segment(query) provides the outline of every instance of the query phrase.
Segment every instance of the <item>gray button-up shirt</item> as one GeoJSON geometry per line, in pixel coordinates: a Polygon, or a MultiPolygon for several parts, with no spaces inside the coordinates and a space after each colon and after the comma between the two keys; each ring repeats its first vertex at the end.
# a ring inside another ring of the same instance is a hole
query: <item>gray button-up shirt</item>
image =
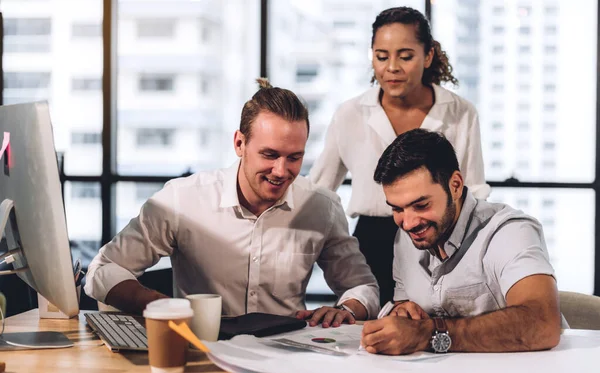
{"type": "Polygon", "coordinates": [[[483,200],[478,200],[467,190],[459,218],[451,235],[444,245],[444,249],[448,256],[443,262],[425,250],[416,249],[407,233],[400,229],[396,237],[393,270],[396,283],[394,301],[410,300],[420,305],[427,314],[454,317],[464,317],[473,316],[507,307],[506,294],[515,283],[528,276],[538,274],[554,275],[545,244],[542,227],[537,220],[504,204],[490,203],[483,200]]]}
{"type": "Polygon", "coordinates": [[[223,296],[223,315],[238,315],[250,312],[265,312],[292,316],[296,310],[305,309],[304,296],[315,261],[323,270],[327,283],[342,302],[353,297],[364,305],[371,317],[376,316],[379,308],[379,295],[377,283],[359,249],[357,240],[349,235],[346,217],[337,195],[313,184],[303,177],[298,177],[281,200],[258,217],[240,205],[237,192],[238,162],[230,168],[197,174],[173,180],[146,202],[139,213],[113,240],[102,248],[89,267],[85,292],[102,302],[112,287],[127,279],[135,279],[164,256],[171,256],[177,297],[197,293],[216,293],[223,296]]]}

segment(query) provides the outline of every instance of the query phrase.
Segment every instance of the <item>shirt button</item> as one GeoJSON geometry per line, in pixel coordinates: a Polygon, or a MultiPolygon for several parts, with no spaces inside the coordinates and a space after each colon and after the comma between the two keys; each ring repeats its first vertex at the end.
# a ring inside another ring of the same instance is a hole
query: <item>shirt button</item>
{"type": "Polygon", "coordinates": [[[256,292],[255,291],[251,291],[250,294],[251,296],[255,296],[256,294],[256,292]]]}
{"type": "Polygon", "coordinates": [[[252,259],[252,261],[256,263],[257,261],[258,263],[258,257],[254,256],[252,259]]]}

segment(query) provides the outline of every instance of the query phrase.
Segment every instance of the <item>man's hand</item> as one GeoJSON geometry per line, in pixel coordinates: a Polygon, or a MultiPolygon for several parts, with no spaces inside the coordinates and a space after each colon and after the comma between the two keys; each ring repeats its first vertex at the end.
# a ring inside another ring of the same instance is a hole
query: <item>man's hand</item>
{"type": "Polygon", "coordinates": [[[407,302],[402,302],[396,305],[388,315],[391,316],[398,316],[415,320],[430,319],[429,315],[417,304],[411,301],[405,301],[407,302]]]}
{"type": "Polygon", "coordinates": [[[308,321],[310,326],[315,326],[322,322],[323,328],[328,328],[329,326],[338,327],[345,321],[349,324],[354,324],[355,320],[351,313],[345,310],[325,306],[314,310],[301,310],[296,312],[296,318],[308,321]]]}
{"type": "Polygon", "coordinates": [[[370,321],[365,322],[362,333],[361,344],[369,353],[376,353],[390,355],[395,355],[408,354],[418,351],[426,350],[429,346],[429,342],[434,330],[434,325],[433,320],[429,319],[421,320],[411,320],[405,317],[389,316],[378,320],[370,321]]]}

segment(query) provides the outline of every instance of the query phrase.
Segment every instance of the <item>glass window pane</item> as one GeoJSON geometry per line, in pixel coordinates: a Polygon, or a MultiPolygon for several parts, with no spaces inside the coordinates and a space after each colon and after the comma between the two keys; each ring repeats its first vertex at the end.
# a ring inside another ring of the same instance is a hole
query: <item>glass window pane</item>
{"type": "Polygon", "coordinates": [[[161,175],[176,176],[188,171],[196,171],[229,166],[236,158],[232,142],[234,132],[238,128],[242,105],[259,88],[255,82],[260,70],[260,9],[258,0],[175,0],[158,2],[153,0],[118,0],[118,53],[117,108],[118,112],[117,149],[117,173],[131,175],[161,175]]]}
{"type": "Polygon", "coordinates": [[[29,1],[15,0],[1,0],[0,6],[4,19],[4,52],[3,56],[4,78],[4,104],[11,104],[44,100],[49,101],[57,151],[64,154],[65,173],[69,175],[100,175],[102,162],[102,149],[100,140],[102,129],[102,94],[101,87],[103,52],[102,38],[99,31],[103,15],[102,0],[71,1],[66,0],[29,1]],[[81,134],[91,135],[95,140],[83,140],[81,134]],[[91,34],[98,34],[95,38],[86,37],[91,34]],[[95,30],[91,33],[89,25],[95,30]]]}
{"type": "Polygon", "coordinates": [[[85,268],[89,263],[97,253],[100,247],[102,222],[101,213],[101,202],[100,183],[76,182],[65,182],[63,191],[69,238],[71,245],[72,255],[74,259],[80,258],[85,268]]]}
{"type": "Polygon", "coordinates": [[[594,254],[595,236],[594,230],[595,218],[595,194],[593,190],[585,189],[568,189],[504,188],[494,187],[490,196],[489,201],[506,203],[531,215],[540,221],[543,227],[551,263],[555,269],[559,290],[572,291],[593,294],[594,286],[594,254]]]}
{"type": "Polygon", "coordinates": [[[432,2],[433,34],[448,54],[460,84],[456,91],[476,105],[480,116],[486,176],[487,180],[502,181],[513,176],[522,181],[591,182],[595,180],[597,42],[597,0],[570,2],[555,0],[531,1],[526,5],[520,0],[456,0],[432,2]],[[571,57],[578,55],[577,79],[573,79],[571,57]],[[590,29],[589,38],[582,39],[579,32],[590,29]],[[550,148],[545,145],[549,140],[556,145],[550,148]],[[493,146],[500,141],[504,146],[493,146]]]}
{"type": "Polygon", "coordinates": [[[309,109],[311,129],[301,172],[306,175],[322,150],[327,127],[337,106],[346,100],[358,95],[370,87],[371,72],[370,49],[372,25],[378,13],[388,8],[398,6],[409,6],[424,12],[425,0],[392,1],[388,0],[339,0],[307,1],[278,0],[269,2],[269,15],[268,58],[269,74],[273,84],[290,89],[303,98],[309,109]]]}
{"type": "Polygon", "coordinates": [[[164,184],[162,183],[125,182],[118,182],[116,190],[117,191],[116,198],[116,233],[120,232],[129,222],[133,218],[139,215],[140,209],[145,202],[155,193],[163,188],[164,184]]]}

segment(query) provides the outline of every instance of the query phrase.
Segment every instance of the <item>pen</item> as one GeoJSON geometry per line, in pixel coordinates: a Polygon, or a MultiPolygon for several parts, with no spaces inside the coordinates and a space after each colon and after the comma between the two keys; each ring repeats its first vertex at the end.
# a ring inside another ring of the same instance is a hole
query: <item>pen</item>
{"type": "Polygon", "coordinates": [[[81,270],[80,270],[75,280],[75,285],[76,287],[80,285],[82,280],[85,275],[85,272],[81,270]]]}
{"type": "Polygon", "coordinates": [[[74,274],[76,280],[79,273],[80,270],[81,272],[82,264],[80,259],[77,259],[74,265],[73,270],[73,272],[74,274]]]}

